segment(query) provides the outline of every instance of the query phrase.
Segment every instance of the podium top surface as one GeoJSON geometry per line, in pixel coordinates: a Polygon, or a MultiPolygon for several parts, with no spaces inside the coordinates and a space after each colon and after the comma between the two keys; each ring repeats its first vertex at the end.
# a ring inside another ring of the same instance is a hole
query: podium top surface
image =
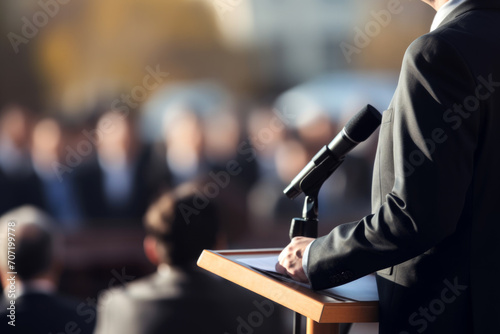
{"type": "Polygon", "coordinates": [[[352,299],[327,295],[319,291],[314,291],[298,283],[283,281],[261,272],[239,261],[241,259],[267,255],[276,255],[280,253],[281,249],[256,249],[252,250],[238,250],[218,251],[204,250],[198,261],[198,266],[267,298],[307,317],[319,323],[341,323],[378,322],[378,301],[359,301],[352,299]]]}

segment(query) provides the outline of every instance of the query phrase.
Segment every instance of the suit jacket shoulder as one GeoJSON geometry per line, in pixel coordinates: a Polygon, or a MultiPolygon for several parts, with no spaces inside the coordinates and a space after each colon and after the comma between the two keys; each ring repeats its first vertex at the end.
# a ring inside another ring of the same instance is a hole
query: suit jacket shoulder
{"type": "Polygon", "coordinates": [[[278,306],[249,293],[233,284],[210,275],[197,271],[184,272],[176,270],[166,275],[156,273],[122,287],[110,289],[99,297],[96,334],[128,334],[145,334],[170,332],[175,333],[231,333],[236,332],[239,325],[238,318],[245,318],[260,307],[268,313],[262,315],[264,321],[254,333],[280,333],[282,328],[280,312],[278,306]]]}

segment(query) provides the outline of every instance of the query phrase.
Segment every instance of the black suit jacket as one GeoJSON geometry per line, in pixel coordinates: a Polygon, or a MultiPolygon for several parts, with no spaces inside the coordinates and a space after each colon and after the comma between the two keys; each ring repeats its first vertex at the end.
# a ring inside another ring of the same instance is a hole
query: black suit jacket
{"type": "Polygon", "coordinates": [[[280,307],[255,294],[251,294],[242,288],[238,287],[233,284],[196,269],[182,270],[174,269],[166,274],[156,273],[124,286],[106,291],[99,297],[97,322],[95,334],[148,334],[181,333],[194,334],[203,333],[207,334],[240,333],[282,333],[282,325],[280,321],[280,307]]]}
{"type": "Polygon", "coordinates": [[[372,214],[358,221],[340,226],[313,243],[309,254],[308,272],[313,288],[320,289],[341,284],[378,270],[378,285],[380,300],[380,333],[498,333],[499,298],[498,277],[493,274],[500,272],[500,223],[498,215],[500,180],[500,65],[500,2],[492,0],[469,0],[454,10],[436,30],[419,38],[411,44],[405,55],[398,87],[388,110],[383,114],[372,188],[372,214]]]}
{"type": "Polygon", "coordinates": [[[2,320],[0,323],[0,333],[28,333],[32,334],[65,333],[71,332],[83,334],[91,334],[94,328],[95,322],[78,314],[77,309],[78,301],[55,294],[49,294],[41,292],[32,291],[17,297],[15,305],[15,328],[7,323],[12,320],[7,317],[10,311],[6,309],[9,305],[10,301],[3,296],[0,301],[0,316],[2,320]]]}
{"type": "Polygon", "coordinates": [[[105,174],[95,157],[83,165],[76,171],[75,180],[75,186],[77,195],[87,224],[93,226],[140,225],[143,216],[151,200],[153,191],[147,187],[150,185],[146,183],[147,175],[147,160],[148,152],[145,150],[140,150],[134,163],[132,177],[132,186],[129,199],[118,206],[114,206],[110,204],[106,197],[105,190],[105,174]]]}

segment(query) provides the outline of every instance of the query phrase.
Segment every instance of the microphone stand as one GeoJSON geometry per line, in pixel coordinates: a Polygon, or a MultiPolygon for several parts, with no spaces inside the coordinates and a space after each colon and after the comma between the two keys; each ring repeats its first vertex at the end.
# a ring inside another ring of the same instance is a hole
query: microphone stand
{"type": "MultiPolygon", "coordinates": [[[[296,178],[300,179],[299,181],[300,191],[299,193],[295,187],[295,182],[288,186],[284,193],[291,199],[295,199],[302,191],[305,196],[302,218],[292,218],[289,234],[290,240],[294,237],[301,236],[313,238],[317,238],[318,234],[318,198],[319,192],[323,184],[344,161],[343,156],[336,161],[331,161],[325,158],[328,154],[329,150],[326,145],[314,158],[316,165],[317,172],[304,175],[299,174],[296,178]]],[[[294,311],[293,334],[301,334],[301,327],[302,315],[294,311]]]]}
{"type": "MultiPolygon", "coordinates": [[[[302,214],[302,218],[293,218],[291,222],[290,230],[289,235],[291,239],[298,236],[302,236],[306,237],[317,238],[318,234],[318,197],[319,189],[312,194],[305,197],[303,210],[302,214]]],[[[300,313],[294,312],[293,330],[293,334],[301,334],[301,326],[302,316],[300,313]]]]}
{"type": "MultiPolygon", "coordinates": [[[[319,185],[312,191],[307,191],[308,195],[305,196],[304,204],[301,218],[293,218],[291,222],[289,234],[290,239],[299,236],[314,238],[318,238],[318,196],[321,185],[319,185]]],[[[303,317],[300,313],[294,312],[293,325],[293,334],[301,334],[302,321],[303,317]]],[[[349,323],[347,324],[341,324],[340,331],[339,333],[348,333],[352,325],[349,323]]]]}
{"type": "Polygon", "coordinates": [[[302,217],[300,218],[293,218],[291,222],[290,230],[289,235],[291,239],[298,236],[302,236],[306,237],[317,238],[318,232],[318,194],[306,196],[305,199],[303,208],[302,217]]]}

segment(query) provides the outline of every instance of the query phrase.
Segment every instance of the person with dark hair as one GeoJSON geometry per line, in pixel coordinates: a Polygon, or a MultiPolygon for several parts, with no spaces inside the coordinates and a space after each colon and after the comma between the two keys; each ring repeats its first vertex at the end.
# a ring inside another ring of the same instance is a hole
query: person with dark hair
{"type": "Polygon", "coordinates": [[[15,330],[19,333],[65,333],[69,331],[82,334],[92,333],[94,326],[94,322],[83,318],[77,314],[78,301],[57,294],[56,289],[61,269],[59,255],[61,251],[61,241],[58,235],[54,230],[54,224],[51,217],[32,206],[24,206],[8,212],[0,218],[0,277],[4,292],[0,298],[0,333],[11,333],[15,330]],[[14,247],[14,253],[8,253],[9,247],[14,247]],[[9,255],[14,255],[12,262],[8,263],[9,255]],[[9,246],[9,236],[13,240],[9,246]]]}
{"type": "Polygon", "coordinates": [[[144,243],[147,257],[154,263],[164,264],[176,267],[190,267],[194,265],[201,252],[205,249],[213,247],[216,243],[218,231],[217,216],[214,205],[209,201],[199,214],[195,214],[192,210],[195,199],[189,184],[184,187],[179,188],[175,191],[163,195],[149,208],[144,218],[144,224],[146,232],[146,237],[144,243]]]}
{"type": "Polygon", "coordinates": [[[196,261],[203,249],[214,248],[218,235],[218,219],[214,205],[208,202],[203,207],[195,206],[196,196],[196,183],[183,185],[170,192],[164,194],[149,207],[144,218],[145,233],[144,250],[149,260],[157,267],[157,271],[149,276],[123,286],[106,291],[99,297],[96,334],[118,334],[186,333],[236,333],[244,328],[254,330],[254,333],[281,333],[280,309],[273,303],[204,271],[196,266],[196,261]],[[262,320],[257,329],[246,320],[252,312],[260,312],[262,320]]]}

